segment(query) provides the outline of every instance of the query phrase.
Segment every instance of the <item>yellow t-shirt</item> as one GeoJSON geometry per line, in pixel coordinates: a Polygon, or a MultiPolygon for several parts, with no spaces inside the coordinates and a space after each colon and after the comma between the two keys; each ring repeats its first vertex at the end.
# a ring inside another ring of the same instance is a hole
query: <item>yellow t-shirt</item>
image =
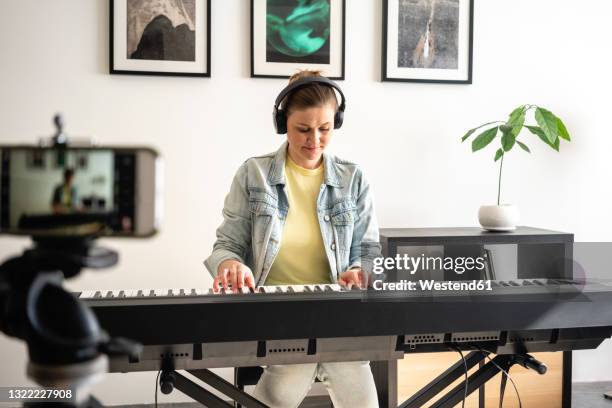
{"type": "Polygon", "coordinates": [[[316,203],[324,177],[324,169],[323,164],[315,169],[306,169],[299,166],[287,155],[285,168],[286,182],[286,188],[289,204],[289,211],[285,222],[279,251],[273,263],[265,284],[270,285],[305,284],[331,283],[330,276],[330,268],[324,246],[317,214],[317,207],[316,203]]]}

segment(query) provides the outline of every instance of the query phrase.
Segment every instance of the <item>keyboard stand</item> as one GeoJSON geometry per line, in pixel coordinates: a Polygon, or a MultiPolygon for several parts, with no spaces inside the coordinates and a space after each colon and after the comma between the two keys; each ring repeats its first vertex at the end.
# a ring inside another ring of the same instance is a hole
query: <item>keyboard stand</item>
{"type": "MultiPolygon", "coordinates": [[[[231,408],[235,407],[206,389],[174,370],[163,370],[160,376],[160,385],[162,393],[169,394],[173,389],[177,389],[207,407],[212,408],[231,408]]],[[[201,380],[216,390],[238,403],[247,408],[269,408],[269,407],[245,392],[237,388],[232,384],[207,369],[200,369],[198,370],[187,370],[187,372],[201,380]]]]}
{"type": "MultiPolygon", "coordinates": [[[[514,364],[519,364],[526,368],[530,368],[541,374],[546,373],[546,366],[528,354],[510,354],[506,355],[498,355],[482,366],[468,377],[467,396],[478,389],[500,372],[500,368],[508,372],[514,364]]],[[[459,360],[445,371],[400,405],[399,408],[417,408],[423,406],[440,392],[460,377],[465,375],[465,367],[463,360],[459,360]]],[[[430,408],[453,408],[463,400],[465,391],[465,380],[464,380],[436,401],[430,408]]],[[[485,360],[485,354],[480,351],[469,352],[465,359],[468,370],[485,360]]],[[[507,378],[503,375],[501,384],[500,397],[502,401],[507,378]]]]}

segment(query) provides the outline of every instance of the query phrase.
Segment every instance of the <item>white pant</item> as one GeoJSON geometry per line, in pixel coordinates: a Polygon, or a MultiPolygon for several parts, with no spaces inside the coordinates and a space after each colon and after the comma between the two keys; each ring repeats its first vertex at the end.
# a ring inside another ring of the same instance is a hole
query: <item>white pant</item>
{"type": "Polygon", "coordinates": [[[378,408],[377,394],[370,366],[368,361],[360,361],[356,362],[341,362],[267,366],[264,371],[254,391],[253,396],[273,408],[295,408],[300,404],[309,391],[316,376],[326,387],[335,408],[378,408]]]}

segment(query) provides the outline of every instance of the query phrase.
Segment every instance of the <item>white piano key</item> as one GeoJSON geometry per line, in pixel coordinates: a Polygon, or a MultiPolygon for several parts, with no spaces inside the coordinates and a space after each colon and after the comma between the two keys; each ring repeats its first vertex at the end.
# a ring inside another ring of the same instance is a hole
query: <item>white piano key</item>
{"type": "Polygon", "coordinates": [[[94,290],[84,290],[86,291],[82,291],[79,297],[81,299],[88,299],[93,298],[94,295],[96,291],[94,290]]]}
{"type": "Polygon", "coordinates": [[[137,290],[133,289],[127,289],[129,290],[125,290],[125,293],[126,297],[131,298],[136,296],[137,290]]]}
{"type": "Polygon", "coordinates": [[[331,289],[334,291],[336,291],[338,292],[342,290],[342,289],[341,285],[337,284],[331,284],[327,285],[332,288],[331,289]]]}
{"type": "Polygon", "coordinates": [[[155,289],[154,294],[155,292],[155,296],[166,296],[167,294],[167,289],[161,289],[157,288],[159,289],[155,289]]]}
{"type": "MultiPolygon", "coordinates": [[[[195,289],[196,293],[196,296],[202,296],[208,293],[208,290],[200,289],[195,289]]],[[[212,291],[212,288],[211,289],[212,291]]]]}
{"type": "Polygon", "coordinates": [[[291,285],[292,289],[293,287],[294,292],[304,292],[305,288],[305,285],[291,285]]]}

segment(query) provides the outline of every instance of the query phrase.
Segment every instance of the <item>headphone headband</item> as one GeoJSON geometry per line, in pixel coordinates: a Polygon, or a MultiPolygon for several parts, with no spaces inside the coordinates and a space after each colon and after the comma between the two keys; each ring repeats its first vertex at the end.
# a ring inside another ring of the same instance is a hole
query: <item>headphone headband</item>
{"type": "Polygon", "coordinates": [[[278,109],[283,100],[290,94],[296,90],[310,85],[316,83],[322,84],[337,90],[341,97],[341,102],[338,109],[344,111],[345,107],[345,97],[340,87],[336,83],[329,79],[325,77],[304,77],[306,78],[301,78],[289,84],[280,92],[275,101],[275,108],[278,109]]]}
{"type": "Polygon", "coordinates": [[[334,128],[337,129],[341,127],[343,121],[343,117],[346,104],[345,97],[341,89],[336,83],[325,77],[304,77],[306,78],[301,78],[289,84],[280,92],[275,101],[273,113],[274,125],[277,133],[282,134],[287,133],[287,116],[284,108],[280,108],[281,103],[292,93],[301,88],[317,83],[334,89],[340,94],[341,100],[334,117],[334,128]]]}

